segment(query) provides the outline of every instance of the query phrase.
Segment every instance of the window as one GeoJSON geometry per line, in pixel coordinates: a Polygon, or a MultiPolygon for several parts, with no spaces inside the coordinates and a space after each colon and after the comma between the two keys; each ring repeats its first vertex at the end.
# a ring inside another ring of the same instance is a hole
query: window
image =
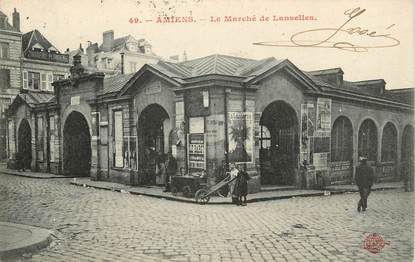
{"type": "Polygon", "coordinates": [[[66,77],[62,74],[53,74],[53,82],[59,80],[63,79],[66,77]]]}
{"type": "Polygon", "coordinates": [[[114,166],[117,167],[124,167],[123,145],[123,113],[120,109],[119,111],[114,111],[113,114],[113,118],[114,134],[113,139],[114,137],[113,146],[114,144],[113,151],[113,156],[114,166]]]}
{"type": "Polygon", "coordinates": [[[41,76],[41,90],[46,90],[48,89],[47,76],[46,74],[42,73],[41,76]]]}
{"type": "Polygon", "coordinates": [[[260,140],[260,144],[261,148],[265,149],[269,149],[271,146],[271,136],[270,132],[266,126],[262,125],[260,127],[261,133],[260,140]]]}
{"type": "Polygon", "coordinates": [[[137,66],[137,63],[133,62],[130,62],[130,72],[133,73],[137,71],[137,67],[136,69],[137,66]]]}
{"type": "Polygon", "coordinates": [[[32,72],[28,72],[28,88],[30,89],[34,89],[38,90],[40,85],[40,73],[32,72]]]}
{"type": "Polygon", "coordinates": [[[4,90],[10,88],[10,70],[8,69],[0,69],[0,90],[4,90]]]}
{"type": "Polygon", "coordinates": [[[6,43],[1,42],[0,45],[0,58],[9,58],[9,45],[10,44],[6,43]]]}

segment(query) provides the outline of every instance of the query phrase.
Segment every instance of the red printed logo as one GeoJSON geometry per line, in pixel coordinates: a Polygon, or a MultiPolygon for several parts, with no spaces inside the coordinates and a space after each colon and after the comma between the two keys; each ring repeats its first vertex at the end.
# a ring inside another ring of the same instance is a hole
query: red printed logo
{"type": "Polygon", "coordinates": [[[371,233],[373,234],[368,235],[365,240],[363,246],[363,248],[374,254],[376,254],[380,252],[384,247],[386,244],[390,244],[389,243],[385,243],[385,240],[380,236],[382,235],[375,233],[371,233]]]}

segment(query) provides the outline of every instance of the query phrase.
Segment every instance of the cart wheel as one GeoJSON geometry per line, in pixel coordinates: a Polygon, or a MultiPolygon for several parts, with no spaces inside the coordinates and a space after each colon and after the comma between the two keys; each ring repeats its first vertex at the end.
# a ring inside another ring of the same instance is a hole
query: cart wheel
{"type": "Polygon", "coordinates": [[[171,186],[171,191],[172,195],[177,196],[178,192],[178,191],[177,187],[173,186],[171,186]]]}
{"type": "Polygon", "coordinates": [[[191,189],[190,186],[187,185],[182,188],[183,196],[186,197],[190,198],[192,195],[191,189]]]}
{"type": "Polygon", "coordinates": [[[209,191],[205,189],[199,189],[195,194],[195,199],[197,203],[201,204],[205,204],[209,202],[210,198],[209,194],[208,196],[209,191]]]}

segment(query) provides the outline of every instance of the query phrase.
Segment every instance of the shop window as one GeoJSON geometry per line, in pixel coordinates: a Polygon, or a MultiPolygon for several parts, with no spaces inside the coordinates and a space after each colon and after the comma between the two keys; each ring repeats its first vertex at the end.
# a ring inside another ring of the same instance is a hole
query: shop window
{"type": "Polygon", "coordinates": [[[0,69],[0,90],[2,90],[10,88],[10,70],[8,69],[0,69]]]}
{"type": "Polygon", "coordinates": [[[120,110],[116,110],[118,111],[113,111],[113,119],[114,133],[113,140],[114,138],[113,145],[113,156],[114,167],[116,167],[120,168],[124,167],[124,162],[123,141],[123,112],[120,110]]]}
{"type": "Polygon", "coordinates": [[[0,42],[0,58],[9,58],[9,44],[7,43],[0,42]]]}
{"type": "Polygon", "coordinates": [[[353,136],[352,124],[348,118],[342,116],[335,120],[332,130],[331,137],[331,162],[340,161],[348,161],[352,160],[352,156],[353,150],[352,146],[353,136]]]}
{"type": "Polygon", "coordinates": [[[396,129],[392,123],[387,123],[383,130],[381,156],[382,162],[389,162],[394,161],[396,160],[397,144],[397,133],[396,129]]]}

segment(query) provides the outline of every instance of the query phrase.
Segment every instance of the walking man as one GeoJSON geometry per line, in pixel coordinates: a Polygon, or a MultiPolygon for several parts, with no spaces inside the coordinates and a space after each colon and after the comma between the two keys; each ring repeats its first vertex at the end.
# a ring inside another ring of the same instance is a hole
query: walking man
{"type": "Polygon", "coordinates": [[[356,175],[355,180],[356,184],[358,187],[360,195],[360,199],[358,203],[358,212],[362,211],[360,210],[366,211],[367,207],[367,199],[371,191],[371,188],[373,184],[375,179],[373,170],[367,163],[367,158],[361,156],[360,160],[361,164],[356,168],[356,175]]]}

